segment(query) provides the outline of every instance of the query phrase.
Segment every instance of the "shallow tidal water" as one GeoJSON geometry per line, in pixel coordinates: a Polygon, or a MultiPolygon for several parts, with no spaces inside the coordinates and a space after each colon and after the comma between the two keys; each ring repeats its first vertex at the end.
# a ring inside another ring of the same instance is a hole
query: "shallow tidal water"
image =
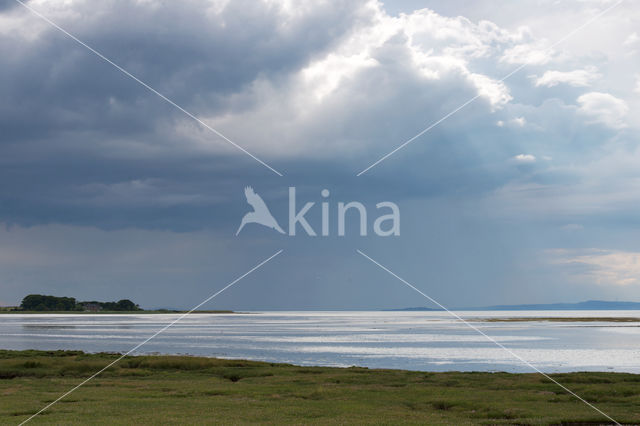
{"type": "MultiPolygon", "coordinates": [[[[191,314],[141,347],[135,354],[181,354],[292,363],[297,365],[358,366],[429,371],[489,371],[532,372],[532,368],[446,312],[306,311],[302,312],[256,312],[237,314],[191,314]]],[[[483,322],[483,318],[542,317],[640,317],[639,311],[467,311],[458,313],[487,334],[544,372],[597,371],[640,372],[640,323],[602,322],[483,322]]],[[[126,352],[178,317],[178,314],[100,315],[74,314],[0,314],[0,349],[70,349],[91,352],[126,352]]]]}

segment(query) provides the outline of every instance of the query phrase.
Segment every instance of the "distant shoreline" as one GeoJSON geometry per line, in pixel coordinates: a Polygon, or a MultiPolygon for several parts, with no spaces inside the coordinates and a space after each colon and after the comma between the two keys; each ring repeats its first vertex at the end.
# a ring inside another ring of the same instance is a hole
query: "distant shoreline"
{"type": "Polygon", "coordinates": [[[634,317],[518,317],[498,318],[492,317],[494,318],[486,318],[466,319],[469,321],[498,322],[534,322],[538,321],[551,322],[623,322],[627,323],[632,322],[640,322],[640,318],[634,317]]]}
{"type": "MultiPolygon", "coordinates": [[[[479,307],[452,307],[448,309],[451,311],[546,311],[566,311],[573,310],[578,311],[601,310],[640,310],[640,302],[590,300],[574,303],[527,304],[511,305],[498,305],[479,307]]],[[[385,311],[406,311],[445,312],[446,309],[439,308],[417,307],[411,307],[407,308],[387,309],[385,311]]]]}

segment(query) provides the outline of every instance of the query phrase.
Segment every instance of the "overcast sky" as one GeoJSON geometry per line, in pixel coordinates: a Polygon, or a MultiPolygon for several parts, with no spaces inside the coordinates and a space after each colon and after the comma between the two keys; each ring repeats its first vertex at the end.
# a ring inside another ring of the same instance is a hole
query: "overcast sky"
{"type": "Polygon", "coordinates": [[[100,300],[132,299],[145,307],[190,308],[280,249],[284,252],[204,307],[214,309],[371,309],[431,305],[356,252],[360,249],[446,306],[640,299],[640,7],[627,0],[593,21],[593,17],[617,2],[605,0],[449,1],[262,1],[28,1],[29,5],[284,175],[277,175],[13,0],[1,0],[0,9],[0,304],[17,304],[25,294],[40,293],[100,300]],[[331,237],[287,236],[252,223],[235,237],[242,216],[251,210],[244,197],[244,186],[252,186],[286,230],[288,221],[288,186],[297,187],[298,204],[316,202],[307,219],[320,231],[320,202],[329,201],[331,237]],[[400,237],[359,236],[355,215],[347,224],[347,237],[337,237],[337,202],[361,201],[368,209],[370,231],[380,201],[394,201],[402,211],[400,237]],[[473,97],[475,101],[360,176],[356,174],[473,97]]]}

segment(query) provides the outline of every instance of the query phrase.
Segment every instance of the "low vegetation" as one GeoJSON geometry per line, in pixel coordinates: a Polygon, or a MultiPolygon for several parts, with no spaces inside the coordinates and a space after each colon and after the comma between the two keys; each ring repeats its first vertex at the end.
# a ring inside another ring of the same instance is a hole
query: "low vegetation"
{"type": "MultiPolygon", "coordinates": [[[[134,313],[139,314],[179,314],[187,312],[182,310],[163,309],[151,310],[144,310],[129,299],[123,299],[116,302],[106,302],[90,301],[78,302],[75,298],[33,294],[24,297],[19,307],[0,307],[0,314],[14,313],[27,314],[58,314],[62,313],[87,314],[93,313],[106,314],[134,313]]],[[[235,313],[234,311],[228,310],[200,310],[191,312],[195,314],[203,313],[208,314],[220,314],[235,313]]]]}
{"type": "Polygon", "coordinates": [[[24,297],[19,307],[15,311],[56,312],[96,311],[142,311],[140,307],[129,299],[123,299],[116,302],[106,302],[90,301],[78,302],[74,297],[62,297],[47,295],[31,294],[24,297]]]}
{"type": "MultiPolygon", "coordinates": [[[[32,423],[51,424],[280,424],[347,424],[351,423],[400,424],[560,424],[567,425],[608,424],[606,419],[547,379],[537,374],[477,373],[448,372],[434,373],[356,368],[302,367],[284,364],[178,356],[137,356],[126,358],[34,419],[32,423]]],[[[116,358],[117,354],[87,354],[75,351],[0,351],[0,424],[17,424],[116,358]]],[[[554,378],[623,424],[640,424],[640,375],[616,373],[553,374],[554,378]]]]}
{"type": "Polygon", "coordinates": [[[630,317],[510,317],[508,318],[492,318],[482,319],[482,321],[489,322],[534,322],[538,321],[555,322],[640,322],[640,318],[630,317]]]}
{"type": "MultiPolygon", "coordinates": [[[[108,310],[90,311],[75,311],[71,312],[67,311],[36,311],[16,309],[4,309],[0,308],[0,314],[71,314],[91,315],[96,314],[98,315],[103,314],[137,314],[135,315],[143,314],[147,315],[150,314],[182,314],[188,312],[183,310],[172,310],[168,309],[150,310],[128,311],[112,311],[108,310]]],[[[232,310],[199,310],[190,312],[190,315],[195,314],[234,314],[239,313],[232,310]]]]}

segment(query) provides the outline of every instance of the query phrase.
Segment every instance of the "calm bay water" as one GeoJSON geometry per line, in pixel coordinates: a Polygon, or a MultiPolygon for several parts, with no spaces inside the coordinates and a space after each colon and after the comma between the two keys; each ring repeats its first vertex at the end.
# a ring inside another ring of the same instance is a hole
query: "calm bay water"
{"type": "MultiPolygon", "coordinates": [[[[306,312],[255,312],[244,314],[195,314],[188,316],[140,348],[135,354],[182,354],[293,363],[299,365],[348,366],[354,365],[375,368],[394,368],[429,371],[495,371],[528,372],[532,369],[448,314],[441,312],[306,312]]],[[[590,322],[527,322],[487,323],[478,319],[504,317],[640,317],[639,311],[481,311],[460,314],[493,338],[545,372],[588,371],[614,371],[640,373],[640,323],[590,322]]],[[[36,315],[0,315],[0,349],[71,349],[92,352],[125,352],[175,319],[179,315],[79,315],[40,314],[36,315]]]]}

